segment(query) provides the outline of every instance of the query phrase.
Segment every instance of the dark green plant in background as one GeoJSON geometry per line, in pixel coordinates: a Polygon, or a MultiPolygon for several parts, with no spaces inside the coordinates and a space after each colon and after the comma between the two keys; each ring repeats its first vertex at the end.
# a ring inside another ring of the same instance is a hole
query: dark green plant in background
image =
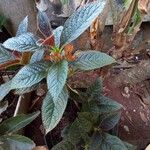
{"type": "Polygon", "coordinates": [[[6,18],[4,16],[0,15],[0,33],[2,29],[2,28],[5,24],[6,22],[6,18]]]}
{"type": "Polygon", "coordinates": [[[63,4],[66,4],[70,1],[68,0],[61,0],[62,5],[63,4]]]}
{"type": "Polygon", "coordinates": [[[37,112],[32,114],[26,115],[18,115],[15,117],[10,118],[6,120],[1,123],[0,124],[0,149],[3,150],[30,150],[34,148],[35,146],[34,142],[28,138],[19,134],[18,134],[15,132],[23,128],[34,120],[39,114],[39,112],[37,112]]]}
{"type": "Polygon", "coordinates": [[[133,146],[127,143],[122,141],[117,137],[108,133],[108,132],[116,126],[120,120],[121,114],[122,105],[107,97],[103,95],[103,89],[102,82],[98,79],[97,79],[94,84],[93,84],[88,88],[87,88],[86,92],[78,92],[74,93],[74,95],[73,99],[82,104],[81,111],[77,113],[79,114],[78,115],[74,122],[69,125],[62,131],[62,135],[63,139],[60,143],[53,147],[52,150],[58,150],[62,149],[67,150],[77,150],[81,149],[88,150],[126,150],[131,149],[129,150],[133,150],[137,149],[133,146]]]}

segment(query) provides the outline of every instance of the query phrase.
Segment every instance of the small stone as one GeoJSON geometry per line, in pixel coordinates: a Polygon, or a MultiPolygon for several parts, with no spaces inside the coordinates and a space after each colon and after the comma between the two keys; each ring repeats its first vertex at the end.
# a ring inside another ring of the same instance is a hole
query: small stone
{"type": "Polygon", "coordinates": [[[146,148],[145,150],[150,150],[150,143],[146,148]]]}
{"type": "Polygon", "coordinates": [[[126,132],[129,132],[129,127],[125,125],[124,124],[124,128],[126,132]]]}
{"type": "Polygon", "coordinates": [[[129,87],[125,87],[124,90],[124,92],[122,92],[122,96],[126,97],[127,98],[131,97],[130,96],[129,90],[130,92],[129,87]]]}
{"type": "Polygon", "coordinates": [[[124,90],[127,95],[129,92],[129,87],[125,87],[124,90]]]}

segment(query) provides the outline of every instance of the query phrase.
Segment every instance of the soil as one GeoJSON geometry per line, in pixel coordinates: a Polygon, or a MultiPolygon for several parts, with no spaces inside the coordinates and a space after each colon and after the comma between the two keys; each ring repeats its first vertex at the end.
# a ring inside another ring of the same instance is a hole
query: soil
{"type": "MultiPolygon", "coordinates": [[[[122,116],[119,125],[119,137],[124,140],[137,146],[139,150],[145,149],[145,148],[150,142],[150,135],[149,137],[150,129],[150,109],[149,105],[145,104],[135,89],[136,88],[126,86],[124,87],[114,87],[111,80],[107,80],[105,83],[105,84],[107,88],[107,92],[106,92],[108,96],[122,104],[123,106],[122,116]],[[125,92],[128,88],[129,92],[125,92]]],[[[150,85],[150,83],[148,80],[147,83],[148,81],[150,85]]],[[[140,85],[136,85],[139,86],[140,88],[140,85]]],[[[141,89],[142,91],[142,86],[141,89]]]]}

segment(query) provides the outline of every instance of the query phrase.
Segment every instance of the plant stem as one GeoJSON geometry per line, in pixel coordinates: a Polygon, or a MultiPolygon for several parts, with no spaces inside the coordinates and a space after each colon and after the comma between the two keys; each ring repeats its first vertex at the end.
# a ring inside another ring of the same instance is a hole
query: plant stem
{"type": "Polygon", "coordinates": [[[16,108],[14,113],[14,117],[17,115],[19,110],[22,99],[22,96],[19,96],[16,108]]]}

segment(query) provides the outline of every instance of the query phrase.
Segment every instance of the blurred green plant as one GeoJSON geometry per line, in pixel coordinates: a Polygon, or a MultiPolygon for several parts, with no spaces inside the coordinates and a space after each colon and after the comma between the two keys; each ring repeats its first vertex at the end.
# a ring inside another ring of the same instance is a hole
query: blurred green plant
{"type": "Polygon", "coordinates": [[[69,2],[69,0],[61,0],[61,2],[64,6],[64,4],[68,4],[69,2]]]}
{"type": "Polygon", "coordinates": [[[6,120],[1,123],[0,124],[0,149],[3,150],[30,150],[34,148],[35,147],[35,143],[33,141],[26,137],[18,134],[15,132],[23,128],[27,125],[31,123],[39,114],[41,112],[36,112],[31,114],[26,115],[22,114],[23,115],[18,115],[14,117],[12,117],[6,120]]]}
{"type": "Polygon", "coordinates": [[[3,26],[4,26],[6,22],[6,18],[4,16],[0,15],[0,32],[3,26]]]}

